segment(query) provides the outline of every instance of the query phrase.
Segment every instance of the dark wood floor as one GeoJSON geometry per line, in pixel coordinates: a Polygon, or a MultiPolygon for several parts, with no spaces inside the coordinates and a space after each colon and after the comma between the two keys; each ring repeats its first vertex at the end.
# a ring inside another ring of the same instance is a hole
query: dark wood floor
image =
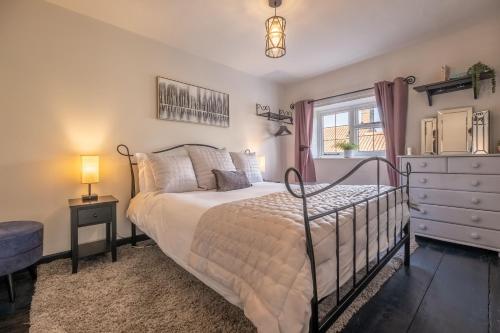
{"type": "Polygon", "coordinates": [[[407,269],[402,268],[386,283],[379,293],[368,302],[350,321],[344,332],[378,332],[445,333],[449,332],[456,333],[500,333],[500,273],[499,260],[496,253],[472,248],[418,238],[420,246],[411,257],[411,267],[407,269]]]}
{"type": "MultiPolygon", "coordinates": [[[[343,332],[379,332],[444,333],[448,332],[457,333],[465,332],[470,333],[500,333],[500,265],[496,253],[429,240],[419,239],[420,247],[414,252],[410,269],[400,269],[368,303],[352,318],[343,332]]],[[[16,305],[9,304],[6,286],[0,286],[0,332],[29,332],[29,309],[34,288],[29,272],[20,272],[15,275],[17,298],[16,305]]]]}

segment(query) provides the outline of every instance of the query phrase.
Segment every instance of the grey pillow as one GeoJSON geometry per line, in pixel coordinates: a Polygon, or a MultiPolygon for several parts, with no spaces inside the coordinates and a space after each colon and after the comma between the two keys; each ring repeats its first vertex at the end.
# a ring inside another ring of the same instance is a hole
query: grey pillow
{"type": "Polygon", "coordinates": [[[244,171],[230,171],[218,170],[214,169],[212,171],[215,176],[216,181],[217,191],[228,191],[246,188],[252,186],[249,181],[244,171]]]}

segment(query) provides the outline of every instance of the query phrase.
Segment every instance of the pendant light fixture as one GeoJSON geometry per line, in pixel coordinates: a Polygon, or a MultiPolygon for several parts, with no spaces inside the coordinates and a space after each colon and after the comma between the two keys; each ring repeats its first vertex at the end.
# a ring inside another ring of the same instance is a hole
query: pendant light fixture
{"type": "Polygon", "coordinates": [[[276,14],[276,8],[280,6],[283,0],[269,0],[269,6],[275,9],[275,15],[267,19],[265,23],[266,29],[266,48],[265,53],[267,57],[274,58],[279,58],[285,55],[286,53],[285,37],[286,37],[285,33],[286,21],[284,17],[278,16],[276,14]]]}

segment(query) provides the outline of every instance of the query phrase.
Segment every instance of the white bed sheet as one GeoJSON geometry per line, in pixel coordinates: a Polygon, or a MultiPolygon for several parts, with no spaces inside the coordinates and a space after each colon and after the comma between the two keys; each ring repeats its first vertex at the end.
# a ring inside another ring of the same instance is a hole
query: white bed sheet
{"type": "Polygon", "coordinates": [[[210,208],[224,203],[256,197],[287,190],[283,183],[259,182],[248,188],[226,192],[206,191],[200,191],[181,193],[162,193],[158,192],[140,193],[131,200],[126,216],[139,228],[157,243],[161,250],[178,264],[233,304],[240,306],[239,297],[231,291],[209,278],[194,271],[188,264],[188,258],[194,234],[198,223],[202,215],[210,208]]]}
{"type": "MultiPolygon", "coordinates": [[[[164,253],[182,267],[233,304],[242,307],[239,297],[229,289],[209,277],[196,271],[188,264],[188,260],[195,231],[202,215],[210,208],[224,203],[257,197],[277,192],[286,191],[285,185],[281,183],[261,182],[245,189],[225,192],[207,191],[201,191],[181,193],[162,193],[158,192],[140,193],[131,200],[126,216],[145,233],[154,240],[164,253]]],[[[352,241],[341,246],[340,253],[341,261],[340,270],[341,276],[340,280],[341,286],[352,277],[352,241]]],[[[370,223],[370,260],[376,258],[377,244],[376,218],[371,218],[370,223]]],[[[326,295],[335,290],[334,285],[335,279],[320,279],[318,289],[320,296],[326,295]]],[[[402,212],[400,207],[390,207],[389,212],[389,224],[391,232],[396,228],[398,234],[401,228],[396,222],[395,214],[400,217],[402,212]]],[[[318,277],[324,275],[331,276],[331,272],[335,271],[335,260],[317,266],[318,277]]],[[[362,242],[357,248],[357,271],[364,269],[365,255],[365,248],[362,242]]],[[[387,248],[388,243],[384,236],[380,238],[380,250],[382,255],[387,248]]],[[[366,229],[360,227],[357,231],[358,240],[363,239],[366,229]]],[[[385,235],[386,223],[381,223],[380,234],[385,235]]],[[[380,213],[381,221],[386,221],[386,213],[380,213]]],[[[394,245],[392,236],[389,240],[389,244],[394,245]]],[[[405,206],[405,217],[408,213],[405,206]]]]}

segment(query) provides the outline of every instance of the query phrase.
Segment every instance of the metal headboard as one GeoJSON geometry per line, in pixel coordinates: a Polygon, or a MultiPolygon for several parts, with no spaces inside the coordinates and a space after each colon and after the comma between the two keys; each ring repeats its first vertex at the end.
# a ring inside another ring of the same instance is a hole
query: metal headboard
{"type": "MultiPolygon", "coordinates": [[[[137,193],[136,188],[136,183],[135,179],[134,166],[137,166],[137,162],[133,161],[132,158],[135,154],[131,154],[129,149],[127,145],[123,144],[119,144],[116,149],[119,154],[128,158],[131,177],[131,198],[135,197],[137,193]]],[[[155,154],[166,152],[180,148],[186,146],[199,146],[211,148],[218,149],[217,147],[205,144],[182,144],[178,145],[164,149],[151,152],[155,154]]]]}
{"type": "MultiPolygon", "coordinates": [[[[127,145],[123,144],[119,144],[116,149],[119,154],[128,158],[131,177],[131,198],[135,197],[136,193],[136,183],[135,179],[134,166],[137,166],[137,162],[133,161],[134,154],[131,154],[129,149],[127,145]]],[[[180,148],[186,146],[198,146],[211,148],[215,149],[219,149],[217,147],[205,144],[182,144],[178,145],[164,149],[151,152],[155,154],[166,152],[180,148]]],[[[131,242],[134,247],[136,244],[136,226],[131,222],[131,242]]]]}

